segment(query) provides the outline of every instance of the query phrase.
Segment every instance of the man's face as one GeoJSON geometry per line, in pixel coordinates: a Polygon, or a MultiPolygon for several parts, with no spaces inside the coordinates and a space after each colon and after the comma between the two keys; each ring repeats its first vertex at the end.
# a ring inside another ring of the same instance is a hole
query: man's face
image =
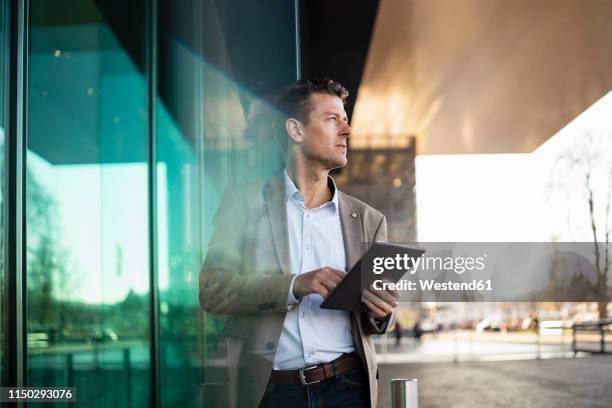
{"type": "Polygon", "coordinates": [[[303,125],[305,133],[300,148],[305,157],[311,161],[318,162],[325,168],[329,170],[345,166],[347,162],[347,140],[351,133],[351,129],[348,123],[348,119],[341,99],[336,96],[325,94],[311,94],[309,101],[310,114],[308,123],[303,125]]]}
{"type": "Polygon", "coordinates": [[[270,103],[264,99],[254,99],[250,104],[247,112],[246,121],[246,126],[244,133],[247,139],[258,141],[274,140],[274,121],[277,120],[278,113],[270,103]]]}

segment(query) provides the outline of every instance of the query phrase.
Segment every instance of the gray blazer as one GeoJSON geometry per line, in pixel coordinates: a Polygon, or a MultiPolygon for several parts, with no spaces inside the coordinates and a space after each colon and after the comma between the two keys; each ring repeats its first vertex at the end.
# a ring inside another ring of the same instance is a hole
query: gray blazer
{"type": "MultiPolygon", "coordinates": [[[[272,361],[281,333],[286,312],[288,291],[292,277],[289,268],[288,230],[283,176],[279,175],[262,182],[228,188],[221,199],[214,221],[214,230],[200,275],[199,286],[200,305],[209,313],[229,315],[224,331],[228,338],[228,382],[231,407],[256,407],[264,394],[272,367],[272,361]],[[268,358],[261,357],[268,353],[268,358]]],[[[362,242],[386,241],[386,219],[381,213],[357,199],[338,191],[340,217],[348,270],[358,261],[362,252],[362,242]]],[[[376,407],[378,373],[374,346],[369,335],[384,333],[392,323],[394,315],[377,324],[368,313],[352,313],[352,332],[355,348],[368,372],[371,406],[376,407]]]]}

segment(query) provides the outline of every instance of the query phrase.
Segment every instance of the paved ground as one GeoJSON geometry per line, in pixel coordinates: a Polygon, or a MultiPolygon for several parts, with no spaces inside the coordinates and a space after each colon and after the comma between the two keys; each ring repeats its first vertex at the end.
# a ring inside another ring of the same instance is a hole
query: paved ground
{"type": "Polygon", "coordinates": [[[379,408],[391,408],[390,393],[390,379],[395,378],[417,378],[419,382],[419,408],[487,408],[491,407],[550,408],[581,408],[585,407],[612,408],[612,355],[594,355],[583,358],[575,358],[495,362],[425,363],[399,364],[381,364],[379,384],[380,384],[379,408]]]}

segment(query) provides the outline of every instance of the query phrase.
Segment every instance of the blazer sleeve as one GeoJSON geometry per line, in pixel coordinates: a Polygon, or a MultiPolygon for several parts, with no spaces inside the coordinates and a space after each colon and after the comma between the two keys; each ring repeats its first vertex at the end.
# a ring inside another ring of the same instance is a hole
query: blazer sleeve
{"type": "MultiPolygon", "coordinates": [[[[368,335],[377,334],[383,334],[387,332],[389,328],[393,326],[396,315],[396,311],[381,320],[372,316],[370,312],[362,312],[361,317],[364,333],[368,335]]],[[[383,215],[379,225],[374,235],[373,242],[387,242],[387,226],[386,219],[383,215]]]]}
{"type": "Polygon", "coordinates": [[[234,190],[228,188],[223,194],[213,222],[214,228],[199,278],[199,299],[201,307],[209,313],[218,314],[254,314],[286,311],[290,306],[287,301],[288,293],[293,275],[282,274],[281,269],[266,271],[243,270],[248,263],[243,260],[246,245],[253,245],[254,237],[246,237],[246,227],[248,220],[246,201],[234,190]]]}

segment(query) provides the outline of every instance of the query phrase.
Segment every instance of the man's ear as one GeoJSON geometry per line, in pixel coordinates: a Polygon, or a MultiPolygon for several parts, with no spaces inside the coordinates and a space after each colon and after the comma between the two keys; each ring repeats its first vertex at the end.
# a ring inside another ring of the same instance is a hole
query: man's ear
{"type": "Polygon", "coordinates": [[[293,118],[286,119],[285,126],[286,132],[293,141],[298,144],[303,141],[303,129],[301,123],[297,119],[293,118]]]}

